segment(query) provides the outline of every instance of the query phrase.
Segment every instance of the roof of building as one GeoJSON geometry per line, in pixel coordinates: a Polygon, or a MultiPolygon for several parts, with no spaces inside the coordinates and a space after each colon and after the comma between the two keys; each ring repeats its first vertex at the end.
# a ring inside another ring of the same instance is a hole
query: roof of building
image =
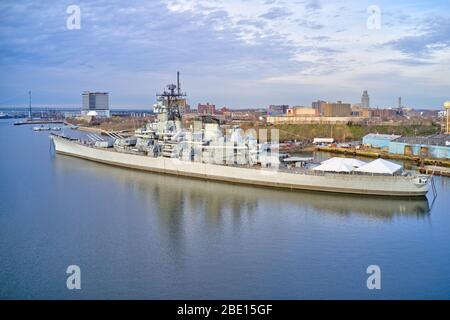
{"type": "Polygon", "coordinates": [[[362,138],[382,139],[385,140],[389,140],[391,141],[397,139],[401,137],[401,135],[397,135],[391,134],[393,135],[387,134],[370,133],[366,135],[362,138]]]}
{"type": "Polygon", "coordinates": [[[107,95],[110,93],[106,92],[101,92],[87,91],[83,91],[82,95],[97,94],[107,95]]]}
{"type": "Polygon", "coordinates": [[[423,137],[402,137],[396,140],[396,142],[411,144],[429,145],[442,146],[448,146],[450,142],[450,135],[448,134],[436,134],[431,136],[423,137]]]}

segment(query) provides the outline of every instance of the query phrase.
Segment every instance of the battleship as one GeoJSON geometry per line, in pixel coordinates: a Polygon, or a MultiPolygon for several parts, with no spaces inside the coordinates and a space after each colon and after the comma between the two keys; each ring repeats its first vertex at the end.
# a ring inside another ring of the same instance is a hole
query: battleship
{"type": "Polygon", "coordinates": [[[50,134],[56,153],[80,158],[110,165],[176,176],[282,189],[365,195],[404,197],[424,197],[432,186],[433,176],[398,170],[397,166],[389,162],[383,163],[389,169],[391,164],[396,167],[391,171],[376,170],[379,163],[366,163],[352,159],[343,159],[337,167],[332,167],[333,161],[315,168],[302,159],[288,158],[278,152],[278,145],[273,136],[267,143],[267,134],[257,137],[251,133],[244,134],[238,126],[232,126],[225,130],[218,120],[211,117],[203,117],[188,126],[183,124],[180,101],[187,95],[181,91],[178,72],[176,85],[171,83],[157,97],[156,104],[152,107],[157,115],[155,120],[136,130],[132,136],[125,137],[116,133],[109,133],[107,138],[90,135],[91,139],[72,138],[63,134],[50,134]]]}

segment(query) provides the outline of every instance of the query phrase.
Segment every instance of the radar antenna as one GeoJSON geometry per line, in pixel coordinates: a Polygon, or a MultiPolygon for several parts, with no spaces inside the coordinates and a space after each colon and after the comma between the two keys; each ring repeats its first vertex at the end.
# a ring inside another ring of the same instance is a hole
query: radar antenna
{"type": "Polygon", "coordinates": [[[186,96],[186,93],[181,92],[179,76],[181,75],[177,71],[177,85],[173,84],[167,85],[165,90],[161,93],[157,93],[156,95],[158,99],[161,99],[168,115],[168,120],[177,120],[181,119],[181,116],[179,108],[179,101],[181,98],[186,96]]]}

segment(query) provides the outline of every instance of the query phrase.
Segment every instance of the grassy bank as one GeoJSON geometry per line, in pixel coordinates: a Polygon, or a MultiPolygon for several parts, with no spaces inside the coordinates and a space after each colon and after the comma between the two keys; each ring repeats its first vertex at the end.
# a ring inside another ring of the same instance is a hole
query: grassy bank
{"type": "Polygon", "coordinates": [[[405,136],[425,136],[440,132],[440,128],[435,125],[421,125],[399,126],[386,126],[369,125],[365,126],[359,125],[341,125],[319,124],[309,124],[299,125],[288,124],[284,125],[276,125],[265,128],[274,128],[279,129],[280,141],[292,140],[295,139],[300,140],[307,139],[311,140],[315,137],[332,137],[338,141],[346,141],[361,140],[363,136],[369,133],[394,134],[405,136]]]}
{"type": "Polygon", "coordinates": [[[140,118],[128,117],[120,117],[114,116],[107,119],[103,119],[91,122],[85,121],[87,120],[73,118],[67,119],[68,123],[82,127],[94,129],[93,131],[99,130],[108,131],[133,131],[144,126],[150,119],[145,117],[140,118]]]}

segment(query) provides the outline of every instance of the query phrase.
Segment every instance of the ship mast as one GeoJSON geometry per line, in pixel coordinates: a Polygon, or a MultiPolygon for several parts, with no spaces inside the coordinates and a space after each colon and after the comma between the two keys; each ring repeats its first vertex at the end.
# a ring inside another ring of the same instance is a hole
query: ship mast
{"type": "Polygon", "coordinates": [[[168,117],[168,120],[180,120],[181,116],[179,108],[179,102],[180,98],[185,97],[187,93],[182,93],[180,85],[179,72],[177,72],[177,85],[173,84],[166,85],[168,90],[165,89],[162,93],[157,93],[156,96],[163,101],[168,117]]]}
{"type": "Polygon", "coordinates": [[[32,120],[32,116],[31,101],[31,91],[29,91],[29,119],[32,120]]]}

